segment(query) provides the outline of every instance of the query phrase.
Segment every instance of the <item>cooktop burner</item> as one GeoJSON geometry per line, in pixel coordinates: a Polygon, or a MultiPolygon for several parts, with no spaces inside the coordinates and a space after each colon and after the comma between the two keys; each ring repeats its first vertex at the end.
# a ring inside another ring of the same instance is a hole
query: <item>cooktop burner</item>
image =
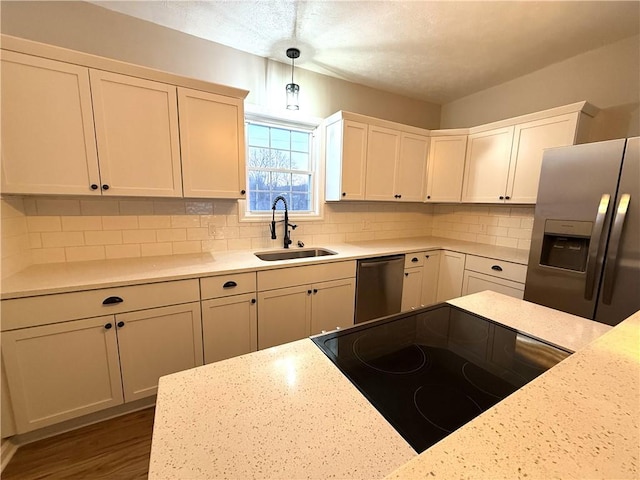
{"type": "Polygon", "coordinates": [[[418,453],[423,451],[501,400],[570,354],[569,353],[525,336],[497,324],[446,305],[440,305],[405,314],[401,314],[312,338],[312,339],[418,453]]]}

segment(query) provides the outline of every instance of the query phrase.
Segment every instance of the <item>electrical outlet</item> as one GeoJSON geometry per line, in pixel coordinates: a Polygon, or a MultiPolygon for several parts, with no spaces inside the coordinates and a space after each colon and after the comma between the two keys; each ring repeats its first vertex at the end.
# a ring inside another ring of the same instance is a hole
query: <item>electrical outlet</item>
{"type": "Polygon", "coordinates": [[[216,226],[213,224],[208,224],[208,233],[209,237],[214,237],[216,234],[216,226]]]}

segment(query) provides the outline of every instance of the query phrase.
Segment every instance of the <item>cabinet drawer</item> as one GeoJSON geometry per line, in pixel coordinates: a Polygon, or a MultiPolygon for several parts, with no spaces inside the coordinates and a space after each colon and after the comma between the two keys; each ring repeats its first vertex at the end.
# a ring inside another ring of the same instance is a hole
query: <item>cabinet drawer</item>
{"type": "Polygon", "coordinates": [[[465,269],[489,275],[522,283],[524,283],[526,278],[526,273],[527,267],[521,264],[482,257],[467,255],[465,269]]]}
{"type": "Polygon", "coordinates": [[[345,278],[355,277],[356,265],[355,261],[342,262],[312,265],[263,271],[257,272],[257,282],[258,290],[261,291],[302,285],[345,278]]]}
{"type": "Polygon", "coordinates": [[[202,278],[200,280],[201,295],[202,299],[216,298],[242,294],[251,293],[256,291],[256,272],[233,274],[202,278]]]}
{"type": "Polygon", "coordinates": [[[186,280],[102,289],[7,300],[2,301],[2,331],[55,323],[66,321],[139,310],[155,307],[200,301],[198,279],[186,280]],[[106,299],[111,297],[116,297],[123,300],[117,303],[103,304],[106,299]]]}
{"type": "Polygon", "coordinates": [[[464,276],[463,289],[462,295],[468,295],[482,291],[489,290],[523,300],[524,292],[524,284],[507,280],[501,279],[480,273],[470,271],[466,271],[464,276]]]}
{"type": "Polygon", "coordinates": [[[405,255],[405,262],[404,267],[405,269],[410,268],[423,266],[425,256],[424,252],[418,252],[414,253],[409,253],[405,255]]]}

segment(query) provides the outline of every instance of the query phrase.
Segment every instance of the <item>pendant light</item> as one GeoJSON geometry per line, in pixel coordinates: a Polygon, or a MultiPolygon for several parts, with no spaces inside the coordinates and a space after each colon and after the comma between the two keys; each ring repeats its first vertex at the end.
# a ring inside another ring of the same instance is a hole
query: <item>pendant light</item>
{"type": "Polygon", "coordinates": [[[290,48],[286,50],[286,54],[289,59],[290,57],[292,62],[291,73],[291,83],[286,85],[287,105],[287,109],[292,110],[299,110],[298,93],[299,95],[299,85],[293,82],[294,64],[295,59],[300,57],[300,50],[296,48],[290,48]]]}

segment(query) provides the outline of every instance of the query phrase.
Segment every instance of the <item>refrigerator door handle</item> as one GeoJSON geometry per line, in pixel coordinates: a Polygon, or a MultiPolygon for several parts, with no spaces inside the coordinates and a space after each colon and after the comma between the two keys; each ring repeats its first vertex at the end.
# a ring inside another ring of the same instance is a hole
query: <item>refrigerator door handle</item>
{"type": "Polygon", "coordinates": [[[613,293],[613,289],[617,264],[617,257],[624,224],[630,201],[630,194],[623,194],[620,198],[618,205],[616,216],[614,220],[608,252],[604,271],[603,286],[603,303],[609,305],[611,304],[613,293]]]}
{"type": "Polygon", "coordinates": [[[591,238],[588,255],[586,277],[584,298],[587,300],[592,300],[595,288],[597,255],[600,247],[602,231],[603,231],[605,218],[608,211],[610,200],[610,194],[602,194],[593,229],[593,234],[591,238]]]}

